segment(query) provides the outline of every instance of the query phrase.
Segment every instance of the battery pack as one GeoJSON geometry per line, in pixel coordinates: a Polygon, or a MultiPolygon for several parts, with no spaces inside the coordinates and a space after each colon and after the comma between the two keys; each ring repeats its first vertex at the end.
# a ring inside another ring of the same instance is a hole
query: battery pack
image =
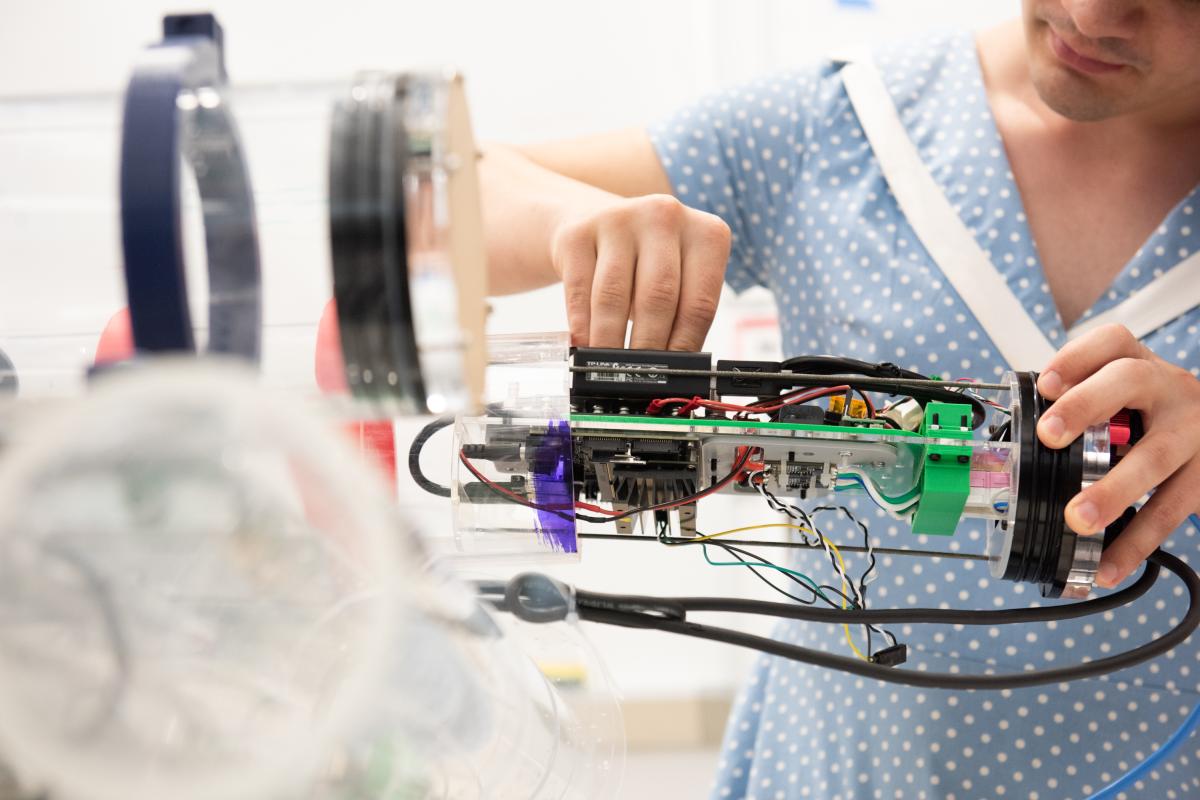
{"type": "Polygon", "coordinates": [[[711,354],[690,352],[596,348],[574,348],[572,363],[574,367],[598,367],[597,371],[573,371],[571,397],[573,403],[581,403],[595,399],[649,399],[669,397],[709,397],[711,378],[707,375],[683,376],[649,372],[622,372],[621,369],[677,369],[711,371],[711,354]]]}

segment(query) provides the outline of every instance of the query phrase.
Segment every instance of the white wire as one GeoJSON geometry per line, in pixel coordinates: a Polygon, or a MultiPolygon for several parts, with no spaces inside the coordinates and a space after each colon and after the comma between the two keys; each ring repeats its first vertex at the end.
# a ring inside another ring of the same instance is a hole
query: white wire
{"type": "Polygon", "coordinates": [[[827,557],[833,565],[843,583],[848,584],[859,607],[864,608],[863,598],[858,586],[846,573],[842,565],[842,561],[835,556],[830,548],[825,536],[813,522],[810,516],[802,509],[794,505],[775,500],[767,494],[764,486],[760,483],[755,486],[772,509],[789,516],[793,516],[787,509],[794,511],[799,514],[803,522],[815,535],[825,551],[827,557]]]}
{"type": "MultiPolygon", "coordinates": [[[[917,503],[920,497],[915,497],[905,503],[892,503],[884,498],[872,480],[866,474],[849,467],[840,469],[839,476],[839,481],[842,475],[850,474],[858,477],[870,497],[877,505],[890,513],[895,517],[902,519],[906,517],[905,512],[910,511],[917,503]]],[[[854,484],[846,484],[847,489],[854,484]]]]}

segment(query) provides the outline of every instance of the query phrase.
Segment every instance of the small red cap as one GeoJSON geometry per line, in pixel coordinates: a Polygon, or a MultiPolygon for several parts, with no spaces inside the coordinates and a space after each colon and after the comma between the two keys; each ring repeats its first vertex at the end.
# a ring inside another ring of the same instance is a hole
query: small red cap
{"type": "Polygon", "coordinates": [[[1128,411],[1123,409],[1111,418],[1109,424],[1109,432],[1110,444],[1112,447],[1123,446],[1129,444],[1131,437],[1131,428],[1130,419],[1128,411]]]}

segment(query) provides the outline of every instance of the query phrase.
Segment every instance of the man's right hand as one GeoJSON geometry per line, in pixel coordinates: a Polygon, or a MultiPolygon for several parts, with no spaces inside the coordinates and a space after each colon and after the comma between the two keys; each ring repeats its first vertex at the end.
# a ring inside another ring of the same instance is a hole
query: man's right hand
{"type": "Polygon", "coordinates": [[[624,347],[628,322],[633,323],[629,344],[633,348],[701,350],[717,306],[731,245],[731,229],[717,216],[689,208],[671,196],[672,186],[646,133],[638,128],[590,137],[517,149],[500,145],[489,147],[480,163],[488,253],[490,292],[500,294],[525,291],[562,280],[572,343],[577,346],[624,347]]]}
{"type": "Polygon", "coordinates": [[[700,351],[716,311],[730,249],[730,229],[719,217],[687,207],[670,195],[654,194],[631,198],[616,198],[606,207],[570,216],[555,228],[551,243],[551,261],[563,284],[572,345],[599,347],[624,347],[628,322],[632,320],[629,347],[700,351]]]}

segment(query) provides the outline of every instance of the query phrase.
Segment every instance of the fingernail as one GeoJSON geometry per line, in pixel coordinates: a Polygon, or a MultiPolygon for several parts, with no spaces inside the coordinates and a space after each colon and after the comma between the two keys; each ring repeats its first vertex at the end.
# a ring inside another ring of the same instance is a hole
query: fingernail
{"type": "Polygon", "coordinates": [[[1098,507],[1090,501],[1085,500],[1068,506],[1068,518],[1074,518],[1077,522],[1069,526],[1079,534],[1090,534],[1096,531],[1096,525],[1099,515],[1098,507]]]}
{"type": "Polygon", "coordinates": [[[1102,563],[1098,571],[1096,581],[1102,588],[1110,588],[1116,585],[1118,581],[1118,568],[1114,565],[1110,563],[1102,563]]]}
{"type": "Polygon", "coordinates": [[[1056,443],[1063,437],[1065,430],[1065,425],[1062,419],[1056,415],[1048,415],[1042,417],[1038,425],[1038,430],[1043,441],[1050,443],[1056,443]]]}
{"type": "Polygon", "coordinates": [[[1063,382],[1061,376],[1055,371],[1051,370],[1040,374],[1038,381],[1038,386],[1039,390],[1042,394],[1056,398],[1060,395],[1063,389],[1063,382]]]}

